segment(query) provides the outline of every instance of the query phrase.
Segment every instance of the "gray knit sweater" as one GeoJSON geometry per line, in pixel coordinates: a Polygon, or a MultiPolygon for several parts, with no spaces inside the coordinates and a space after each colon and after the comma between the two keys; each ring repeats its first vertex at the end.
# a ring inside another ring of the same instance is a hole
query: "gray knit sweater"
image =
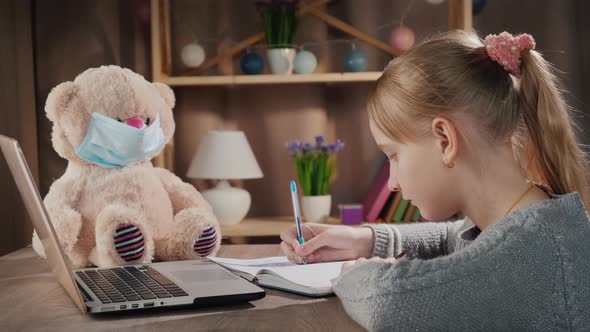
{"type": "Polygon", "coordinates": [[[422,331],[445,330],[457,331],[590,330],[590,221],[578,193],[570,193],[532,204],[524,209],[514,211],[482,232],[468,219],[451,222],[433,222],[403,225],[372,225],[376,238],[373,255],[383,257],[398,255],[402,249],[407,256],[393,263],[367,262],[356,264],[333,281],[334,289],[349,315],[368,330],[422,331]]]}

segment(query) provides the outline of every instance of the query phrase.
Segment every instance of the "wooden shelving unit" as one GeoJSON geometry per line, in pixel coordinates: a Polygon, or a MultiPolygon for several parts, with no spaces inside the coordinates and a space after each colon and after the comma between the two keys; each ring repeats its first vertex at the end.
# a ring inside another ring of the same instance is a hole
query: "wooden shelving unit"
{"type": "Polygon", "coordinates": [[[347,82],[353,82],[374,81],[383,73],[379,72],[359,72],[355,73],[321,73],[311,74],[277,75],[268,74],[264,75],[250,75],[204,76],[198,77],[180,76],[172,77],[168,76],[160,78],[160,82],[165,83],[171,86],[185,86],[216,85],[273,84],[308,83],[324,83],[347,82]]]}
{"type": "MultiPolygon", "coordinates": [[[[264,40],[264,34],[259,32],[237,43],[233,46],[207,60],[199,67],[179,75],[173,75],[172,70],[170,0],[151,0],[151,31],[152,75],[153,81],[161,82],[173,86],[223,86],[265,84],[293,84],[367,82],[374,81],[380,77],[381,72],[339,73],[323,73],[283,75],[224,75],[209,76],[200,74],[216,65],[220,60],[237,54],[248,47],[264,40]]],[[[246,237],[279,236],[281,232],[293,225],[293,217],[278,217],[276,218],[248,218],[235,225],[220,226],[222,235],[225,239],[236,239],[238,243],[246,237]]],[[[308,0],[303,3],[298,15],[313,15],[327,24],[371,45],[393,56],[399,55],[385,43],[324,12],[319,7],[326,4],[330,0],[308,0]]],[[[460,29],[468,31],[472,30],[472,0],[448,0],[448,29],[460,29]]],[[[174,146],[172,140],[163,152],[154,159],[154,165],[174,171],[174,146]]],[[[327,224],[340,224],[339,218],[329,218],[327,224]]]]}
{"type": "MultiPolygon", "coordinates": [[[[307,83],[367,82],[376,80],[382,72],[296,74],[288,75],[226,75],[205,76],[199,74],[214,66],[222,59],[234,55],[259,42],[263,41],[264,35],[261,31],[239,42],[227,50],[207,60],[203,64],[180,75],[172,75],[170,12],[170,0],[151,0],[152,75],[154,81],[162,82],[171,86],[236,85],[247,84],[274,84],[307,83]]],[[[329,25],[370,44],[393,56],[399,55],[389,45],[322,11],[319,7],[326,4],[330,0],[311,0],[304,3],[298,13],[299,16],[312,15],[329,25]]],[[[471,0],[448,0],[448,21],[449,29],[455,29],[472,30],[472,19],[471,15],[472,5],[471,0]]]]}

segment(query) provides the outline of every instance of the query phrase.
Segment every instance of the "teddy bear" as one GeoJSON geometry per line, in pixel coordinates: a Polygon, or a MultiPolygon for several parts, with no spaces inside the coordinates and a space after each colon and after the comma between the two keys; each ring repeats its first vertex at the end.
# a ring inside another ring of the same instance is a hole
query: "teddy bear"
{"type": "MultiPolygon", "coordinates": [[[[221,236],[216,218],[211,207],[198,191],[166,169],[155,167],[150,162],[172,138],[175,128],[172,110],[175,104],[175,97],[171,88],[159,82],[150,83],[134,71],[112,65],[88,69],[71,81],[59,84],[49,93],[45,107],[46,115],[52,123],[52,144],[58,155],[69,161],[64,174],[52,184],[43,201],[64,252],[74,267],[110,267],[128,264],[140,264],[158,260],[199,259],[216,253],[220,245],[221,236]]],[[[40,256],[45,257],[44,249],[36,233],[33,233],[33,247],[40,256]]]]}

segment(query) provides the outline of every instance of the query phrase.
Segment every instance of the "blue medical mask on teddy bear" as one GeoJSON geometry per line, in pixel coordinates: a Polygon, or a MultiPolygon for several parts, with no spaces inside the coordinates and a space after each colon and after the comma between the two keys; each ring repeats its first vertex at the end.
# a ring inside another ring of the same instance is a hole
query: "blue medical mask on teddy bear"
{"type": "Polygon", "coordinates": [[[123,167],[136,162],[144,160],[160,150],[165,145],[164,135],[160,125],[159,114],[150,126],[142,128],[138,128],[115,120],[96,112],[91,114],[91,118],[86,135],[82,143],[75,151],[78,156],[84,160],[105,168],[114,168],[123,167]]]}

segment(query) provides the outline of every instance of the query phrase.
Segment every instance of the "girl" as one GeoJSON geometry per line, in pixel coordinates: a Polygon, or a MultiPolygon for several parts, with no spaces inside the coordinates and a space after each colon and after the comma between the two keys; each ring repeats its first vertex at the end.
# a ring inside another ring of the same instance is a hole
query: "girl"
{"type": "Polygon", "coordinates": [[[389,187],[412,201],[428,220],[443,220],[459,214],[460,220],[402,225],[377,224],[361,227],[309,224],[304,229],[305,245],[298,246],[294,227],[283,233],[281,247],[290,260],[300,263],[304,255],[308,263],[358,259],[356,263],[344,265],[342,274],[332,282],[335,292],[352,318],[368,330],[550,330],[578,330],[590,328],[590,223],[585,208],[590,202],[586,162],[575,137],[567,107],[557,87],[551,67],[534,48],[534,39],[526,34],[515,37],[507,33],[488,36],[483,43],[474,33],[455,31],[434,38],[391,61],[369,95],[368,105],[370,129],[377,144],[391,161],[389,187]],[[404,252],[405,258],[392,258],[404,252]]]}

